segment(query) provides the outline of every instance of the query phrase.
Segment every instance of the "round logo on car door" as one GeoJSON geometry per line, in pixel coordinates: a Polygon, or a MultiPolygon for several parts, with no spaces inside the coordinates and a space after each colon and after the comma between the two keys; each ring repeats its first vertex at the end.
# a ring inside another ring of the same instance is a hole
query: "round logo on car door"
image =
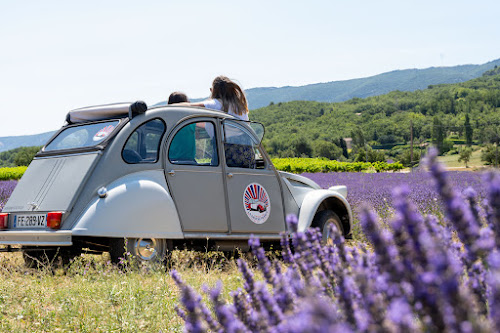
{"type": "Polygon", "coordinates": [[[243,202],[245,211],[247,215],[251,221],[257,224],[261,224],[265,223],[268,218],[270,214],[271,206],[268,194],[264,187],[257,183],[250,183],[246,188],[243,194],[243,202]]]}

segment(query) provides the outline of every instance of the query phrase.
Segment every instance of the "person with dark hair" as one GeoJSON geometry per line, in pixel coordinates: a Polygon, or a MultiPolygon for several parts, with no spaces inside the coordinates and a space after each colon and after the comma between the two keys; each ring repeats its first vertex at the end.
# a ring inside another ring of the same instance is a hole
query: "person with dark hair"
{"type": "MultiPolygon", "coordinates": [[[[178,131],[171,143],[169,150],[168,156],[171,161],[177,162],[181,161],[185,163],[193,162],[193,164],[195,160],[196,148],[195,138],[196,124],[189,124],[178,131]]],[[[174,92],[170,94],[168,100],[168,104],[171,105],[173,104],[189,102],[187,95],[181,92],[174,92]]]]}
{"type": "Polygon", "coordinates": [[[219,76],[214,79],[211,89],[211,95],[209,99],[201,102],[185,104],[185,105],[198,106],[204,107],[210,109],[222,111],[234,116],[239,119],[249,121],[248,112],[248,105],[246,97],[243,91],[239,85],[230,79],[224,76],[219,76]]]}
{"type": "Polygon", "coordinates": [[[181,92],[174,92],[172,93],[171,93],[168,99],[168,104],[174,104],[178,103],[189,102],[187,95],[181,92]]]}

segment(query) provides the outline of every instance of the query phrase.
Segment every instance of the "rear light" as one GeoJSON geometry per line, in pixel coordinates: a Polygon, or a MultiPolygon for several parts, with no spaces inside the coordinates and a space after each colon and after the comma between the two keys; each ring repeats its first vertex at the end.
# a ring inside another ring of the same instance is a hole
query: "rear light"
{"type": "Polygon", "coordinates": [[[7,229],[8,227],[8,220],[9,214],[7,213],[0,213],[0,229],[7,229]]]}
{"type": "Polygon", "coordinates": [[[48,213],[47,214],[47,226],[53,229],[59,229],[61,225],[62,215],[64,213],[60,212],[50,212],[48,213]]]}

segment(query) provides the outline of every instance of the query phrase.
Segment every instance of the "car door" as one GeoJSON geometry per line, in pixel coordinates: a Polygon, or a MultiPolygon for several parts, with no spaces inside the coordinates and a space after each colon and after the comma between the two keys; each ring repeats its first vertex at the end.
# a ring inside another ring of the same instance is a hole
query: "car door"
{"type": "Polygon", "coordinates": [[[225,201],[225,189],[223,179],[223,168],[220,162],[216,137],[216,120],[208,118],[201,119],[185,121],[176,127],[167,141],[166,176],[171,193],[179,214],[184,232],[228,232],[228,225],[225,201]]]}
{"type": "Polygon", "coordinates": [[[285,222],[282,197],[280,185],[275,172],[264,159],[258,148],[259,141],[255,138],[255,131],[250,128],[244,122],[225,120],[223,124],[224,144],[224,156],[223,161],[225,165],[231,233],[278,233],[285,230],[285,222]]]}

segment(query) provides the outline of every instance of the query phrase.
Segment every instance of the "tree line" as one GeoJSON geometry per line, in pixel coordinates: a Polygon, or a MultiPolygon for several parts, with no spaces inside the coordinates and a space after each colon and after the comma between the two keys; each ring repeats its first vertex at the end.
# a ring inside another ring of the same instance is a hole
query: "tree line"
{"type": "Polygon", "coordinates": [[[21,147],[14,149],[2,152],[0,152],[0,167],[8,167],[25,166],[29,165],[36,154],[43,146],[34,146],[32,147],[21,147]]]}

